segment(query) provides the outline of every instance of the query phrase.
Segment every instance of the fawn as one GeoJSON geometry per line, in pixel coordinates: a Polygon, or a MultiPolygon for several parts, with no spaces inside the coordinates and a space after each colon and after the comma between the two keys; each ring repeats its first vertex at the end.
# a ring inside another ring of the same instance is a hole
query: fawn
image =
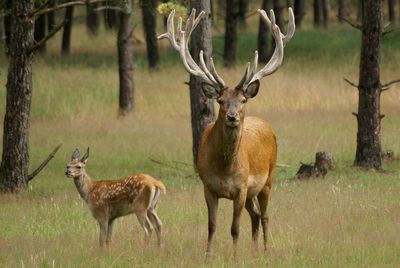
{"type": "Polygon", "coordinates": [[[119,217],[134,213],[137,217],[145,233],[146,243],[150,237],[152,230],[155,229],[157,236],[158,245],[161,245],[161,230],[162,224],[155,210],[159,198],[160,192],[165,193],[166,189],[163,183],[146,174],[141,174],[133,175],[117,180],[109,180],[93,181],[86,172],[85,168],[89,155],[89,147],[83,157],[79,160],[80,154],[77,148],[72,154],[71,161],[68,163],[65,175],[74,179],[75,185],[81,197],[86,201],[93,216],[98,221],[100,228],[100,246],[103,248],[104,244],[108,247],[111,241],[114,220],[119,217]]]}

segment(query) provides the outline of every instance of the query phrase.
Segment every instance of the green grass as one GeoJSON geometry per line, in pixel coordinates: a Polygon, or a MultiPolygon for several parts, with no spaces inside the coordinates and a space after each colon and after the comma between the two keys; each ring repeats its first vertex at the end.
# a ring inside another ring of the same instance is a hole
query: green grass
{"type": "MultiPolygon", "coordinates": [[[[135,45],[135,87],[136,109],[134,114],[122,119],[117,118],[118,79],[115,49],[115,36],[102,32],[98,38],[88,39],[82,27],[77,27],[73,40],[73,54],[69,57],[61,57],[58,52],[59,36],[50,42],[48,56],[37,56],[34,65],[34,86],[30,140],[31,169],[37,166],[59,142],[65,144],[41,174],[30,183],[30,191],[16,195],[0,195],[0,264],[5,267],[187,267],[209,266],[214,267],[320,267],[397,267],[400,263],[400,224],[400,162],[384,163],[385,173],[363,171],[352,167],[355,151],[356,123],[351,113],[357,109],[357,92],[343,81],[343,76],[357,82],[360,35],[352,30],[336,29],[331,32],[319,30],[300,30],[286,48],[285,63],[277,73],[264,79],[258,96],[247,104],[249,115],[256,115],[269,121],[276,131],[279,149],[278,162],[288,164],[290,168],[278,169],[269,206],[270,226],[269,239],[270,253],[267,260],[260,253],[251,253],[250,223],[246,212],[242,218],[238,261],[232,261],[230,230],[232,205],[230,201],[222,200],[218,215],[218,223],[213,258],[207,266],[203,262],[207,231],[207,213],[202,191],[202,186],[191,165],[191,139],[189,97],[187,87],[184,83],[188,78],[175,52],[167,49],[167,43],[162,43],[162,64],[158,71],[150,72],[146,70],[143,45],[135,45]],[[73,150],[77,147],[83,150],[88,146],[92,147],[87,172],[96,179],[115,178],[138,172],[149,173],[162,180],[167,186],[167,195],[162,196],[158,212],[164,224],[164,247],[158,250],[153,237],[152,244],[145,249],[142,230],[134,217],[126,217],[117,221],[111,253],[106,254],[98,249],[98,226],[70,180],[64,176],[65,167],[73,150]],[[335,157],[335,170],[328,173],[326,179],[299,183],[291,180],[301,162],[313,162],[315,151],[330,150],[335,157]],[[163,165],[155,163],[152,159],[162,161],[163,165]]],[[[382,122],[382,144],[384,149],[393,149],[397,155],[400,151],[399,129],[400,123],[400,87],[396,85],[382,95],[382,112],[387,115],[382,122]]],[[[238,47],[238,67],[224,70],[221,65],[222,38],[217,35],[214,40],[217,68],[228,84],[232,85],[239,80],[244,70],[244,62],[252,59],[256,41],[255,33],[242,33],[238,47]]],[[[398,78],[398,63],[400,59],[400,37],[397,32],[385,37],[382,62],[382,82],[398,78]]],[[[0,84],[5,85],[6,59],[0,58],[0,84]]],[[[5,90],[3,85],[0,89],[0,118],[3,118],[5,90]]]]}

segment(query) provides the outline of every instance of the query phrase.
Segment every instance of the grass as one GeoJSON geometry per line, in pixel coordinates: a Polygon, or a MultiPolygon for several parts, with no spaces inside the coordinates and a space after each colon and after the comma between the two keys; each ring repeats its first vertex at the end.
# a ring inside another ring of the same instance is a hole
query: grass
{"type": "MultiPolygon", "coordinates": [[[[135,45],[136,67],[135,71],[136,101],[135,113],[123,119],[117,119],[118,82],[114,36],[102,32],[98,38],[90,39],[85,35],[83,27],[75,27],[74,31],[73,54],[69,57],[58,56],[58,37],[49,44],[49,55],[36,57],[34,68],[34,89],[30,138],[31,166],[32,170],[61,141],[64,145],[47,167],[30,185],[30,191],[16,195],[0,195],[0,264],[5,267],[196,267],[200,266],[221,267],[261,267],[267,265],[274,267],[397,267],[400,263],[400,224],[400,174],[400,162],[384,163],[386,173],[368,172],[351,167],[355,152],[356,123],[351,113],[357,109],[357,92],[343,81],[344,76],[355,82],[358,76],[359,38],[355,31],[340,29],[329,32],[314,30],[299,31],[286,50],[285,63],[277,73],[264,79],[258,96],[247,104],[248,113],[268,120],[275,130],[278,138],[279,151],[278,162],[291,165],[285,169],[278,169],[269,206],[270,226],[269,240],[270,252],[267,261],[260,253],[251,253],[250,223],[246,212],[242,218],[239,252],[239,260],[234,262],[231,257],[230,226],[232,203],[222,199],[218,215],[218,224],[212,261],[207,266],[202,262],[207,232],[207,213],[202,192],[202,186],[191,165],[191,134],[188,90],[184,83],[189,77],[178,63],[178,56],[162,45],[162,65],[157,72],[146,71],[142,45],[135,45]],[[139,224],[132,216],[117,220],[111,254],[105,254],[98,249],[98,227],[71,181],[62,174],[73,150],[77,147],[82,150],[88,146],[92,147],[87,171],[94,179],[115,178],[137,172],[149,173],[161,179],[167,186],[167,195],[162,196],[158,212],[164,223],[164,247],[158,251],[154,241],[145,249],[139,224]],[[301,162],[313,162],[315,151],[328,150],[334,154],[336,166],[326,179],[300,183],[291,180],[301,162]],[[157,164],[150,159],[163,162],[167,165],[157,164]]],[[[387,115],[382,122],[382,143],[384,149],[392,149],[398,154],[400,147],[399,133],[400,115],[398,104],[400,97],[399,85],[394,85],[391,90],[383,93],[381,102],[382,112],[387,115]]],[[[398,78],[399,46],[400,34],[392,33],[385,41],[382,63],[382,82],[398,78]]],[[[244,70],[243,62],[252,58],[253,49],[246,44],[256,44],[254,32],[241,35],[238,57],[238,67],[228,69],[218,68],[228,84],[232,85],[239,80],[244,70]]],[[[5,85],[6,59],[0,58],[0,84],[5,85]]],[[[214,41],[217,63],[222,43],[218,35],[214,41]]],[[[5,88],[0,87],[0,112],[4,113],[5,88]]]]}

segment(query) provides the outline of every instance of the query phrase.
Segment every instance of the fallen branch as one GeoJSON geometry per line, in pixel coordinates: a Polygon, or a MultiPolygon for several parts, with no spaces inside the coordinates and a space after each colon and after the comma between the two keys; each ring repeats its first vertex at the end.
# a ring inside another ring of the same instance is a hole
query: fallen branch
{"type": "Polygon", "coordinates": [[[28,175],[28,181],[31,181],[35,176],[39,174],[42,170],[49,162],[55,155],[56,153],[62,145],[63,144],[59,144],[50,154],[30,175],[28,175]]]}

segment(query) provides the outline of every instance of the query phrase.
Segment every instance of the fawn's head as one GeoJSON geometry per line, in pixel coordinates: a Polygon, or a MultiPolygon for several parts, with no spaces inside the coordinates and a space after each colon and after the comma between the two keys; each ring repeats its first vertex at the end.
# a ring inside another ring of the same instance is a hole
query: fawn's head
{"type": "Polygon", "coordinates": [[[260,80],[276,71],[282,63],[284,47],[289,40],[293,37],[295,30],[294,14],[291,8],[289,8],[289,21],[287,35],[282,34],[275,22],[274,12],[271,10],[269,17],[264,10],[258,10],[262,20],[269,26],[276,43],[274,52],[268,63],[261,69],[257,71],[258,57],[257,50],[255,56],[252,66],[248,63],[244,76],[236,87],[232,89],[226,86],[223,80],[216,71],[212,57],[210,58],[207,66],[203,51],[200,51],[199,59],[200,64],[196,63],[189,52],[188,44],[191,35],[196,26],[200,23],[201,19],[205,14],[203,10],[196,18],[196,10],[193,9],[183,29],[182,22],[182,18],[179,18],[177,30],[178,38],[175,37],[174,21],[175,9],[170,13],[167,23],[167,32],[159,36],[158,39],[167,38],[173,48],[179,52],[181,59],[186,70],[191,74],[203,80],[202,90],[207,98],[216,99],[220,107],[219,117],[230,127],[238,127],[244,118],[244,106],[248,99],[256,96],[260,85],[260,80]]]}
{"type": "Polygon", "coordinates": [[[67,164],[66,169],[65,175],[68,177],[76,178],[82,175],[84,171],[84,167],[86,166],[87,160],[89,156],[89,147],[81,159],[79,159],[80,155],[79,149],[75,149],[73,153],[72,154],[70,162],[67,164]]]}

